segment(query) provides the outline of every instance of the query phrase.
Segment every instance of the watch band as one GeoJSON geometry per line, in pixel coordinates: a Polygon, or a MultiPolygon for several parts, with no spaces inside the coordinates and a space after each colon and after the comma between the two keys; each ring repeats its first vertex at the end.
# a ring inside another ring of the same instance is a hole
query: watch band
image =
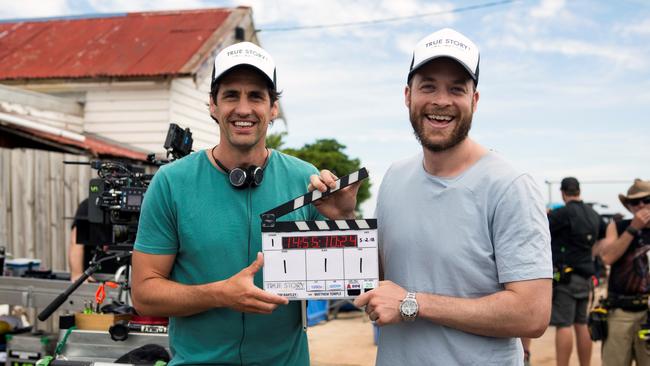
{"type": "Polygon", "coordinates": [[[417,302],[416,295],[416,293],[412,292],[407,292],[406,296],[405,297],[401,302],[400,309],[400,314],[403,320],[409,322],[414,322],[419,312],[419,306],[417,302]],[[411,314],[406,314],[404,313],[401,305],[407,302],[409,302],[414,304],[415,308],[415,313],[411,314]]]}
{"type": "Polygon", "coordinates": [[[640,230],[631,226],[626,226],[628,227],[624,230],[634,237],[635,236],[638,234],[639,231],[640,230]]]}

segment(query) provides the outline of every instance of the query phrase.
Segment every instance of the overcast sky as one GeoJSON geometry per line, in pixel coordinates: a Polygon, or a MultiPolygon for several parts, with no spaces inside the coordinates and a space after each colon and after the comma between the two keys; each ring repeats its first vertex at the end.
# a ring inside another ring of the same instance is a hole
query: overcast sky
{"type": "MultiPolygon", "coordinates": [[[[413,46],[421,38],[442,27],[453,27],[477,43],[481,53],[479,92],[481,96],[470,135],[481,144],[500,153],[517,166],[533,174],[548,200],[546,181],[558,181],[569,174],[583,181],[626,181],[626,183],[583,183],[583,198],[609,205],[605,212],[625,212],[617,199],[617,193],[625,192],[635,177],[650,179],[650,120],[647,109],[650,104],[650,5],[644,0],[599,1],[527,0],[459,12],[450,10],[485,4],[493,0],[435,1],[403,0],[362,1],[346,0],[311,1],[283,0],[250,1],[150,0],[68,0],[29,1],[0,0],[0,18],[26,18],[134,11],[251,5],[261,43],[276,59],[279,86],[284,92],[282,103],[289,124],[288,147],[299,147],[318,138],[334,138],[346,145],[349,156],[359,158],[370,171],[373,185],[373,198],[363,206],[367,217],[374,213],[375,195],[383,175],[391,162],[414,154],[421,150],[412,133],[403,96],[413,46]],[[273,28],[356,22],[416,15],[422,17],[370,25],[276,32],[273,28]]],[[[558,185],[553,185],[552,201],[560,201],[558,185]]],[[[276,124],[271,132],[283,130],[282,124],[276,124]]]]}

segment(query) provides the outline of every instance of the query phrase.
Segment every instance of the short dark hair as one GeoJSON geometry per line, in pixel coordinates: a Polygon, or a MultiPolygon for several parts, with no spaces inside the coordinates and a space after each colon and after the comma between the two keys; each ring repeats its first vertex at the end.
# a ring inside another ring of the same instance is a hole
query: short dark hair
{"type": "MultiPolygon", "coordinates": [[[[278,91],[270,80],[266,80],[270,101],[271,106],[280,99],[282,92],[278,91]]],[[[211,84],[210,96],[215,105],[217,104],[217,97],[220,84],[218,81],[213,80],[211,84]]],[[[240,69],[245,69],[252,70],[259,73],[263,75],[260,71],[255,68],[251,66],[245,65],[239,65],[230,70],[222,75],[222,77],[232,71],[240,69]]]]}
{"type": "Polygon", "coordinates": [[[560,190],[569,196],[576,196],[580,195],[580,187],[579,182],[576,178],[572,177],[565,177],[567,178],[562,179],[560,186],[560,190]]]}

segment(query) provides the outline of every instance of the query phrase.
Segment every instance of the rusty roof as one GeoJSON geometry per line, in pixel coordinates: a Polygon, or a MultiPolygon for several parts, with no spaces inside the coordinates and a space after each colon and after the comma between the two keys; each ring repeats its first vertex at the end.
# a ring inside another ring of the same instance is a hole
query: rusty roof
{"type": "Polygon", "coordinates": [[[137,148],[120,143],[116,141],[107,139],[91,134],[86,134],[84,141],[79,141],[65,137],[27,127],[17,126],[13,126],[8,131],[21,135],[26,138],[38,141],[46,140],[50,142],[52,146],[59,147],[69,147],[80,151],[84,151],[91,156],[96,157],[110,157],[125,158],[142,161],[148,161],[147,157],[148,153],[137,148]]]}
{"type": "Polygon", "coordinates": [[[0,133],[9,133],[21,136],[21,137],[50,145],[65,151],[79,154],[83,152],[95,157],[119,157],[142,161],[147,161],[147,152],[136,147],[90,133],[79,134],[57,128],[47,126],[38,128],[30,127],[28,122],[40,122],[37,117],[24,115],[0,113],[0,133]],[[19,124],[20,121],[24,121],[28,124],[19,124]]]}
{"type": "Polygon", "coordinates": [[[215,42],[213,35],[236,8],[219,8],[181,11],[127,13],[102,17],[40,20],[30,20],[0,23],[0,80],[22,79],[127,77],[144,77],[188,74],[195,70],[188,70],[188,65],[196,65],[196,54],[200,52],[206,53],[206,43],[215,42]]]}

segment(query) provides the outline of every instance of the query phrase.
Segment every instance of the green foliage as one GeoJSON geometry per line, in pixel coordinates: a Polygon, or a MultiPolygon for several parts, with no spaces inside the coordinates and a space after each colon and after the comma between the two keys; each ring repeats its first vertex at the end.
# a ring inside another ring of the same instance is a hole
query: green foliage
{"type": "Polygon", "coordinates": [[[277,150],[282,151],[282,147],[284,144],[283,138],[287,135],[287,132],[281,132],[279,133],[267,134],[266,139],[266,147],[277,150]]]}
{"type": "MultiPolygon", "coordinates": [[[[359,159],[355,158],[351,158],[342,151],[347,147],[334,139],[320,139],[311,144],[307,144],[298,149],[290,148],[280,148],[284,145],[283,138],[286,134],[286,131],[281,133],[267,135],[266,142],[268,147],[273,148],[311,163],[320,170],[325,169],[329,170],[340,177],[356,171],[362,167],[359,159]]],[[[362,183],[357,196],[357,212],[360,213],[360,204],[365,201],[370,197],[370,184],[369,179],[365,179],[362,183]]]]}

